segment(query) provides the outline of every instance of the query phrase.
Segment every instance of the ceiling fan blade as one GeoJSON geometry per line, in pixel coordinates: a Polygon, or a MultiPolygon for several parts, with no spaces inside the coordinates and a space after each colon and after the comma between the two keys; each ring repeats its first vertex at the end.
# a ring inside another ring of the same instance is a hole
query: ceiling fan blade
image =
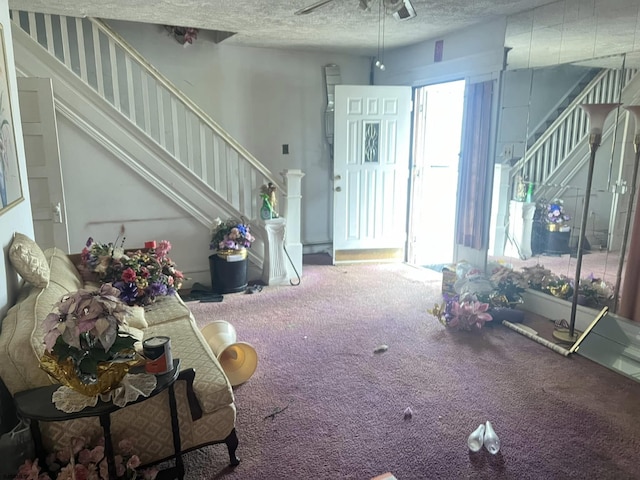
{"type": "Polygon", "coordinates": [[[317,9],[335,0],[320,0],[315,3],[301,9],[293,13],[296,15],[305,15],[311,13],[317,9]]]}

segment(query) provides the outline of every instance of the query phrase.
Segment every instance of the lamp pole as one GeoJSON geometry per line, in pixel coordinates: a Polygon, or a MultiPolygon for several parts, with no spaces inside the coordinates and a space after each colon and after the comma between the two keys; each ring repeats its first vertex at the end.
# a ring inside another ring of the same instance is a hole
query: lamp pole
{"type": "Polygon", "coordinates": [[[620,103],[610,103],[608,104],[583,104],[579,106],[585,111],[589,118],[590,129],[589,140],[590,154],[587,179],[578,241],[576,263],[570,321],[568,331],[556,330],[552,335],[557,339],[566,343],[573,343],[577,340],[578,336],[575,332],[575,324],[577,309],[577,304],[581,270],[583,253],[583,242],[587,224],[595,158],[596,153],[601,141],[604,123],[609,113],[620,105],[620,103]]]}

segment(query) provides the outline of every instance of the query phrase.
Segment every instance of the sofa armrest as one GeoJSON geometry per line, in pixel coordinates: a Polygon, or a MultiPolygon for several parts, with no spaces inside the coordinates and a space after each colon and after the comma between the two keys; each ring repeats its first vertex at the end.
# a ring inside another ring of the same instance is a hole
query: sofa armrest
{"type": "Polygon", "coordinates": [[[195,421],[201,418],[203,414],[202,409],[193,389],[193,384],[196,372],[193,368],[189,368],[184,370],[181,370],[178,376],[177,381],[186,381],[186,392],[189,406],[191,413],[192,420],[195,421]]]}

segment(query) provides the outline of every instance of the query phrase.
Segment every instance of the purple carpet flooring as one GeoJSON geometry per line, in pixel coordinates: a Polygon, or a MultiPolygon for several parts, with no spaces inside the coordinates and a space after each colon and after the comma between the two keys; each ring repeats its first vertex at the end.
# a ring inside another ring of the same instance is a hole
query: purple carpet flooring
{"type": "Polygon", "coordinates": [[[227,468],[228,458],[224,445],[209,446],[185,455],[188,480],[223,479],[367,479],[390,470],[399,480],[422,479],[640,479],[640,384],[576,355],[566,358],[506,328],[489,323],[480,333],[448,331],[427,312],[440,297],[440,273],[396,264],[340,266],[305,265],[301,286],[267,286],[260,293],[226,295],[221,303],[189,303],[200,328],[212,320],[226,320],[235,326],[239,341],[250,342],[260,355],[256,373],[244,384],[235,388],[240,465],[233,470],[227,468]],[[468,435],[485,420],[490,420],[503,445],[495,457],[484,450],[472,454],[466,445],[468,435]],[[386,353],[373,353],[379,344],[389,345],[386,353]],[[411,420],[403,417],[407,406],[414,412],[411,420]],[[282,412],[269,418],[270,413],[286,407],[282,412]]]}

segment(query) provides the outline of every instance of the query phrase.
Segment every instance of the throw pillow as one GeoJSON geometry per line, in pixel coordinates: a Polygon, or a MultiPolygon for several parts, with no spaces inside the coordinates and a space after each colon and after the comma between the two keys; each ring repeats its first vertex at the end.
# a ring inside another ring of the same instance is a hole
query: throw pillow
{"type": "Polygon", "coordinates": [[[130,314],[126,318],[126,322],[128,325],[137,329],[145,329],[149,326],[144,316],[145,312],[144,307],[138,306],[131,306],[130,309],[130,314]]]}
{"type": "Polygon", "coordinates": [[[9,249],[9,259],[14,268],[23,279],[39,288],[43,288],[47,287],[49,283],[50,271],[47,260],[42,250],[35,241],[20,233],[15,233],[12,243],[9,249]]]}

